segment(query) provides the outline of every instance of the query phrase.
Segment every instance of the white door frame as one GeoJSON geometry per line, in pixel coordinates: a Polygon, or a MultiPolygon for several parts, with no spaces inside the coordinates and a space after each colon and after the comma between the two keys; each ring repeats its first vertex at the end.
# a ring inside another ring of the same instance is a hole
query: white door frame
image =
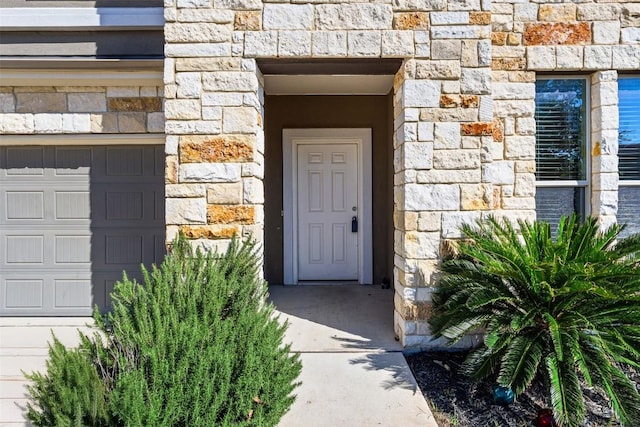
{"type": "Polygon", "coordinates": [[[298,284],[298,255],[297,232],[298,217],[297,212],[297,146],[303,144],[336,144],[345,143],[356,144],[359,169],[358,202],[358,215],[359,219],[358,234],[358,282],[362,284],[371,284],[373,280],[372,268],[373,264],[372,243],[372,133],[370,128],[358,128],[330,129],[283,129],[283,212],[284,244],[284,283],[289,285],[298,284]]]}

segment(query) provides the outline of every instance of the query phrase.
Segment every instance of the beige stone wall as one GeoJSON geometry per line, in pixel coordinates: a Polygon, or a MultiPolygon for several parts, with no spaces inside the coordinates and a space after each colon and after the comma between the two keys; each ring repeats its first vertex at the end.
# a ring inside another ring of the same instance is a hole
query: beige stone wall
{"type": "Polygon", "coordinates": [[[590,77],[591,109],[590,126],[590,163],[591,169],[590,184],[591,214],[597,216],[604,227],[616,221],[618,183],[617,162],[618,131],[617,90],[617,72],[639,71],[640,67],[640,2],[597,2],[591,1],[575,2],[565,1],[551,4],[543,2],[494,2],[492,6],[493,94],[496,118],[504,130],[505,140],[505,157],[511,156],[508,152],[509,141],[515,141],[519,147],[518,152],[528,155],[516,159],[516,181],[513,196],[530,197],[535,194],[535,161],[534,82],[538,74],[551,76],[555,73],[569,73],[590,77]]]}
{"type": "Polygon", "coordinates": [[[163,98],[163,88],[154,86],[146,87],[133,86],[121,87],[83,87],[18,86],[14,87],[0,87],[0,134],[78,134],[149,133],[162,133],[164,129],[163,98]]]}

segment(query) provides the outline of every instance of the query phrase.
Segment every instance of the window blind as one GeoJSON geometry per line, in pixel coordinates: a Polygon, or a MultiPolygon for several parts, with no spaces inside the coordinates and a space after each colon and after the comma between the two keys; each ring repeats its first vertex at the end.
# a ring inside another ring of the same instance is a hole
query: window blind
{"type": "Polygon", "coordinates": [[[621,77],[618,82],[619,104],[619,171],[621,180],[640,180],[640,77],[629,78],[621,77]]]}
{"type": "Polygon", "coordinates": [[[536,81],[535,113],[536,127],[536,179],[542,181],[573,180],[586,180],[584,156],[586,141],[586,128],[585,124],[586,114],[586,79],[550,79],[536,81]]]}

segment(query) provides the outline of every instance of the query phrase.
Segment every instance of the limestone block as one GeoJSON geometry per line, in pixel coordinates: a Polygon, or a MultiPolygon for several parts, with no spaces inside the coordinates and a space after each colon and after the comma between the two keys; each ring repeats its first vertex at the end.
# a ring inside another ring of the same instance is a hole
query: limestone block
{"type": "Polygon", "coordinates": [[[505,159],[514,160],[528,160],[535,159],[535,138],[533,135],[529,136],[514,136],[505,136],[505,159]]]}
{"type": "MultiPolygon", "coordinates": [[[[640,43],[640,27],[628,27],[621,30],[621,39],[622,43],[632,44],[633,43],[640,43]]],[[[610,35],[613,40],[615,32],[614,30],[610,35]]],[[[617,38],[616,41],[617,43],[617,38]]]]}
{"type": "Polygon", "coordinates": [[[202,90],[201,73],[197,72],[180,72],[176,74],[177,92],[177,98],[199,98],[202,90]]]}
{"type": "Polygon", "coordinates": [[[207,204],[242,204],[243,194],[242,182],[235,182],[233,183],[219,183],[208,186],[207,191],[207,204]]]}
{"type": "Polygon", "coordinates": [[[556,67],[557,70],[579,70],[583,68],[583,56],[584,48],[581,46],[556,46],[556,53],[557,56],[556,67]]]}
{"type": "Polygon", "coordinates": [[[16,108],[14,95],[11,93],[0,93],[0,113],[14,113],[16,108]]]}
{"type": "Polygon", "coordinates": [[[312,4],[277,4],[265,4],[263,14],[263,28],[266,30],[309,30],[313,28],[314,16],[312,4]]]}
{"type": "Polygon", "coordinates": [[[243,93],[229,92],[214,92],[212,93],[204,93],[201,98],[203,106],[243,106],[243,93]]]}
{"type": "Polygon", "coordinates": [[[206,23],[167,23],[164,28],[165,41],[168,43],[207,43],[226,42],[230,41],[232,29],[231,24],[217,24],[208,22],[206,23]]]}
{"type": "Polygon", "coordinates": [[[431,45],[431,58],[435,60],[459,60],[461,57],[461,40],[434,40],[431,45]]]}
{"type": "Polygon", "coordinates": [[[506,210],[522,210],[535,209],[535,197],[504,197],[502,201],[502,208],[506,210]]]}
{"type": "Polygon", "coordinates": [[[622,5],[621,14],[621,23],[623,27],[636,27],[640,26],[640,3],[628,3],[622,5]]]}
{"type": "Polygon", "coordinates": [[[525,45],[560,45],[564,44],[569,45],[590,44],[592,38],[591,27],[588,22],[569,23],[564,22],[562,23],[534,23],[526,24],[524,36],[525,45]]]}
{"type": "Polygon", "coordinates": [[[165,207],[166,211],[165,216],[166,224],[205,224],[206,222],[207,206],[205,198],[167,198],[165,201],[165,207]]]}
{"type": "Polygon", "coordinates": [[[404,155],[404,166],[408,169],[431,169],[433,166],[433,143],[415,142],[407,142],[403,145],[404,155]]]}
{"type": "Polygon", "coordinates": [[[404,107],[438,107],[440,98],[440,86],[437,82],[429,80],[406,80],[403,86],[403,100],[404,107]]]}
{"type": "Polygon", "coordinates": [[[227,42],[221,43],[204,43],[192,43],[170,44],[165,45],[165,55],[168,57],[184,57],[188,58],[193,57],[226,57],[231,56],[231,43],[227,42]]]}
{"type": "Polygon", "coordinates": [[[257,31],[261,30],[262,26],[262,14],[258,11],[235,11],[234,26],[234,30],[239,31],[257,31]]]}
{"type": "Polygon", "coordinates": [[[223,110],[223,120],[222,125],[224,133],[255,133],[258,126],[258,114],[254,107],[225,107],[223,110]]]}
{"type": "Polygon", "coordinates": [[[178,20],[181,22],[200,22],[220,24],[228,24],[234,22],[234,12],[231,10],[226,10],[222,8],[212,8],[190,9],[178,9],[178,20]]]}
{"type": "Polygon", "coordinates": [[[118,120],[118,128],[120,132],[144,133],[147,130],[146,125],[146,114],[141,112],[123,112],[117,114],[118,120]]]}
{"type": "Polygon", "coordinates": [[[316,6],[315,13],[315,28],[319,30],[379,30],[392,28],[393,14],[391,6],[387,4],[365,3],[354,3],[350,4],[321,4],[316,6]]]}
{"type": "Polygon", "coordinates": [[[420,115],[420,120],[439,122],[461,121],[461,122],[478,120],[478,111],[475,109],[462,109],[440,108],[422,108],[420,115]]]}
{"type": "Polygon", "coordinates": [[[395,13],[393,21],[393,28],[397,30],[404,30],[427,29],[429,22],[429,15],[425,12],[405,12],[401,13],[395,13]]]}
{"type": "Polygon", "coordinates": [[[202,79],[203,81],[203,88],[208,91],[217,92],[253,92],[258,90],[258,83],[257,76],[252,72],[219,71],[219,72],[203,73],[202,79]]]}
{"type": "Polygon", "coordinates": [[[462,50],[461,59],[461,65],[464,67],[468,67],[475,68],[479,67],[478,54],[478,40],[463,40],[461,43],[461,52],[462,50]]]}
{"type": "Polygon", "coordinates": [[[205,120],[222,120],[222,114],[223,110],[222,107],[216,106],[215,107],[203,106],[202,109],[202,118],[205,120]]]}
{"type": "Polygon", "coordinates": [[[106,100],[105,93],[70,93],[67,95],[68,101],[68,110],[71,112],[102,112],[106,111],[106,100]]]}
{"type": "Polygon", "coordinates": [[[349,56],[367,57],[368,56],[381,56],[381,31],[349,31],[347,37],[347,47],[349,56]]]}
{"type": "MultiPolygon", "coordinates": [[[[117,113],[103,113],[101,114],[90,114],[90,133],[118,133],[117,113]]],[[[162,115],[164,121],[164,115],[162,115]]]]}
{"type": "Polygon", "coordinates": [[[183,99],[177,100],[173,99],[165,100],[165,115],[167,119],[199,119],[201,116],[201,108],[200,101],[196,99],[183,99]]]}
{"type": "Polygon", "coordinates": [[[418,217],[417,226],[418,231],[440,231],[441,227],[441,220],[442,212],[420,212],[418,217]]]}
{"type": "Polygon", "coordinates": [[[240,164],[234,163],[193,163],[191,164],[181,164],[179,167],[179,178],[180,182],[204,182],[202,183],[236,182],[240,180],[240,174],[241,168],[240,164]]]}
{"type": "Polygon", "coordinates": [[[414,231],[412,232],[406,232],[403,240],[404,254],[405,258],[414,259],[434,259],[438,258],[439,252],[440,241],[438,233],[428,232],[420,232],[414,231]]]}
{"type": "Polygon", "coordinates": [[[460,25],[456,26],[445,26],[431,27],[431,35],[433,39],[479,39],[489,37],[490,29],[478,26],[460,25]]]}
{"type": "Polygon", "coordinates": [[[183,233],[187,239],[207,239],[211,240],[232,239],[234,236],[239,237],[241,232],[240,226],[236,225],[215,225],[197,226],[183,225],[185,226],[180,226],[179,231],[183,233]]]}
{"type": "Polygon", "coordinates": [[[207,221],[211,224],[238,224],[242,225],[247,224],[252,224],[256,223],[256,215],[254,206],[246,205],[207,205],[207,221]]]}
{"type": "Polygon", "coordinates": [[[539,6],[538,19],[539,21],[556,22],[568,22],[575,21],[577,9],[576,4],[572,3],[568,3],[566,4],[543,4],[539,6]]]}
{"type": "Polygon", "coordinates": [[[619,181],[619,173],[599,173],[593,175],[592,180],[592,186],[593,190],[606,191],[618,191],[619,181]]]}
{"type": "Polygon", "coordinates": [[[433,167],[437,169],[446,170],[475,169],[480,167],[480,155],[478,150],[472,149],[461,149],[459,150],[436,150],[433,154],[433,167]]]}
{"type": "Polygon", "coordinates": [[[393,6],[394,10],[401,11],[405,11],[422,10],[426,11],[437,10],[442,10],[446,9],[447,1],[445,0],[393,0],[393,6]]]}
{"type": "Polygon", "coordinates": [[[474,225],[480,218],[480,212],[471,212],[469,211],[465,212],[442,212],[442,238],[460,238],[464,237],[460,229],[463,224],[467,224],[474,225]]]}
{"type": "Polygon", "coordinates": [[[492,95],[494,100],[516,100],[520,99],[527,100],[535,99],[535,83],[522,83],[500,82],[492,82],[492,95]]]}
{"type": "Polygon", "coordinates": [[[418,141],[434,141],[434,124],[430,122],[420,122],[417,127],[418,137],[418,141]]]}
{"type": "Polygon", "coordinates": [[[278,39],[278,55],[281,57],[290,57],[311,56],[311,33],[307,31],[280,31],[278,39]]]}
{"type": "Polygon", "coordinates": [[[490,66],[492,62],[492,49],[490,40],[485,39],[477,42],[477,46],[478,66],[490,66]]]}
{"type": "Polygon", "coordinates": [[[228,162],[247,162],[253,160],[254,138],[248,135],[223,135],[203,136],[185,135],[180,138],[180,143],[179,147],[181,163],[205,163],[228,162]]]}
{"type": "MultiPolygon", "coordinates": [[[[493,100],[492,96],[487,95],[487,96],[479,96],[479,102],[478,119],[481,121],[487,121],[492,119],[494,115],[493,100]]],[[[494,126],[494,132],[497,130],[496,126],[494,126]]]]}
{"type": "Polygon", "coordinates": [[[481,9],[480,0],[449,0],[447,3],[448,10],[454,11],[461,10],[470,10],[477,11],[481,9]]]}
{"type": "Polygon", "coordinates": [[[618,157],[613,155],[602,155],[598,157],[598,161],[594,161],[592,165],[592,172],[595,174],[599,173],[614,172],[618,170],[618,157]]]}
{"type": "Polygon", "coordinates": [[[438,79],[442,80],[451,79],[456,80],[460,78],[461,74],[460,60],[433,60],[429,61],[425,60],[420,60],[416,62],[416,79],[438,79]]]}
{"type": "Polygon", "coordinates": [[[167,184],[165,187],[165,194],[167,198],[191,198],[198,197],[198,198],[206,196],[206,190],[204,184],[167,184]]]}
{"type": "Polygon", "coordinates": [[[245,46],[244,48],[245,56],[251,57],[262,56],[260,57],[271,56],[276,57],[278,48],[277,37],[277,31],[267,31],[253,32],[254,31],[245,33],[245,46]]]}
{"type": "Polygon", "coordinates": [[[512,161],[497,161],[495,162],[489,163],[482,166],[482,182],[488,183],[509,185],[515,183],[514,162],[512,161]]]}
{"type": "Polygon", "coordinates": [[[434,149],[456,149],[460,147],[461,141],[461,132],[459,123],[435,123],[434,136],[434,149]]]}
{"type": "Polygon", "coordinates": [[[614,21],[619,19],[620,15],[620,5],[616,3],[586,3],[577,5],[577,19],[581,21],[614,21]]]}
{"type": "Polygon", "coordinates": [[[594,214],[599,215],[609,215],[613,216],[616,215],[618,206],[618,191],[592,191],[592,210],[594,214]]]}
{"type": "Polygon", "coordinates": [[[346,56],[347,52],[347,33],[344,31],[314,31],[312,34],[312,54],[315,56],[346,56]]]}
{"type": "Polygon", "coordinates": [[[254,177],[262,179],[264,178],[264,166],[260,164],[254,163],[246,163],[242,165],[242,177],[254,177]]]}
{"type": "Polygon", "coordinates": [[[538,11],[539,5],[534,3],[516,3],[514,6],[514,21],[519,22],[537,22],[538,11]]]}
{"type": "Polygon", "coordinates": [[[107,107],[109,111],[126,112],[132,112],[136,111],[140,112],[157,111],[162,111],[162,98],[156,96],[152,97],[109,97],[107,107]]]}
{"type": "Polygon", "coordinates": [[[414,38],[413,31],[388,30],[382,32],[382,57],[404,57],[413,55],[414,51],[414,38]]]}
{"type": "Polygon", "coordinates": [[[203,8],[207,7],[210,2],[207,0],[176,0],[176,5],[177,3],[178,8],[203,8]]]}
{"type": "Polygon", "coordinates": [[[491,184],[460,184],[461,192],[461,210],[482,210],[493,209],[499,206],[495,201],[495,190],[499,190],[498,188],[494,188],[491,184]]]}
{"type": "Polygon", "coordinates": [[[474,11],[470,13],[470,18],[469,23],[475,25],[490,25],[491,23],[491,19],[492,15],[491,12],[487,12],[485,11],[481,12],[477,11],[474,11]]]}
{"type": "Polygon", "coordinates": [[[536,190],[535,175],[532,173],[518,173],[515,180],[514,195],[518,197],[534,197],[536,190]]]}
{"type": "MultiPolygon", "coordinates": [[[[225,71],[240,70],[240,65],[241,63],[240,58],[231,58],[225,57],[221,58],[217,57],[211,58],[187,58],[169,59],[175,63],[175,69],[178,71],[225,71]]],[[[165,72],[166,68],[168,59],[165,59],[165,72]]],[[[175,78],[174,76],[169,82],[173,81],[175,78]]],[[[165,84],[167,83],[166,76],[165,78],[165,84]]]]}
{"type": "Polygon", "coordinates": [[[452,25],[469,24],[469,12],[432,12],[430,15],[431,25],[452,25]]]}
{"type": "Polygon", "coordinates": [[[530,117],[521,117],[516,119],[516,132],[520,135],[535,135],[536,131],[536,123],[534,118],[530,117]]]}
{"type": "Polygon", "coordinates": [[[436,210],[458,210],[460,207],[460,191],[458,185],[448,184],[420,185],[421,184],[406,184],[404,192],[404,204],[403,209],[411,211],[436,210]]]}
{"type": "Polygon", "coordinates": [[[584,46],[584,69],[607,69],[611,68],[612,60],[612,46],[584,46]]]}
{"type": "Polygon", "coordinates": [[[16,112],[21,113],[62,113],[67,111],[67,101],[66,94],[62,93],[15,93],[16,103],[16,112]]]}
{"type": "Polygon", "coordinates": [[[62,114],[62,131],[65,133],[89,133],[91,130],[91,120],[90,115],[86,114],[62,114]]]}
{"type": "MultiPolygon", "coordinates": [[[[221,9],[242,10],[258,10],[262,8],[263,4],[261,0],[215,0],[214,2],[216,7],[221,9]]],[[[207,3],[210,3],[210,0],[207,0],[207,3]]]]}
{"type": "Polygon", "coordinates": [[[62,114],[48,113],[43,113],[34,115],[34,127],[36,133],[62,133],[62,114]]]}
{"type": "Polygon", "coordinates": [[[262,179],[250,178],[244,178],[242,184],[243,182],[243,199],[244,203],[253,204],[264,204],[264,188],[262,179]]]}
{"type": "Polygon", "coordinates": [[[462,68],[460,83],[461,85],[461,92],[465,94],[489,94],[491,91],[491,70],[488,68],[462,68]]]}
{"type": "Polygon", "coordinates": [[[627,70],[636,70],[640,68],[640,45],[621,45],[612,47],[612,64],[614,69],[627,70]]]}
{"type": "Polygon", "coordinates": [[[555,46],[531,46],[527,48],[527,65],[530,70],[552,70],[556,68],[556,60],[557,58],[555,46]]]}

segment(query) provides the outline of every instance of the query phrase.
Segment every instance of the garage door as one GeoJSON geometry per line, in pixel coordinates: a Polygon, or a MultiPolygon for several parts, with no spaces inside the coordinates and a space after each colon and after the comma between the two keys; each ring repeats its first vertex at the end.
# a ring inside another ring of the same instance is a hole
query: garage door
{"type": "Polygon", "coordinates": [[[140,277],[140,264],[158,263],[164,255],[164,155],[162,146],[148,145],[144,146],[110,146],[0,147],[0,314],[7,316],[79,316],[91,314],[94,304],[105,310],[109,305],[108,295],[124,269],[130,276],[140,277]]]}

